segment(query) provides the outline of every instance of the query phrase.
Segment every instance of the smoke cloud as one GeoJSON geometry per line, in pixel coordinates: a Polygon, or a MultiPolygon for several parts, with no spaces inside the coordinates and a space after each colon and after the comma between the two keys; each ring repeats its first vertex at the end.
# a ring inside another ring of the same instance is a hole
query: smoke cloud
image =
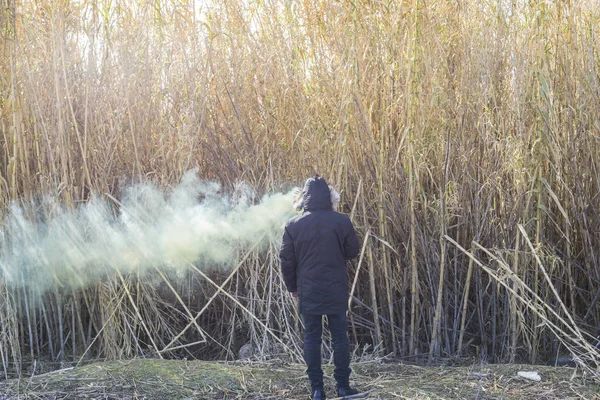
{"type": "Polygon", "coordinates": [[[178,186],[168,193],[149,183],[132,186],[126,190],[116,212],[113,202],[105,196],[93,196],[91,200],[75,209],[63,207],[53,198],[44,198],[41,205],[37,204],[35,213],[25,212],[23,206],[12,205],[0,229],[0,272],[4,280],[13,287],[34,287],[41,293],[54,288],[81,288],[117,272],[143,274],[155,268],[183,274],[187,271],[190,262],[202,268],[231,267],[238,251],[253,245],[280,239],[285,221],[294,214],[292,205],[295,191],[265,195],[258,203],[253,188],[244,184],[238,184],[230,195],[220,193],[220,184],[202,181],[197,176],[197,170],[187,171],[178,186]]]}

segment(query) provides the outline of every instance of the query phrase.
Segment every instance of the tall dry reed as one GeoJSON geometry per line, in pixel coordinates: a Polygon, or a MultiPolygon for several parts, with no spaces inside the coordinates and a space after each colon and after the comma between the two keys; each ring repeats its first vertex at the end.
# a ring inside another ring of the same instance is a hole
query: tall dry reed
{"type": "MultiPolygon", "coordinates": [[[[164,187],[175,185],[186,170],[198,166],[201,178],[217,180],[229,187],[242,180],[263,191],[278,191],[319,172],[342,192],[342,211],[350,213],[366,248],[361,262],[350,265],[351,279],[358,273],[351,313],[353,343],[359,348],[411,357],[429,352],[430,358],[475,355],[491,361],[543,361],[562,351],[587,351],[600,321],[600,143],[599,8],[596,1],[458,2],[216,1],[211,3],[184,1],[131,2],[122,0],[28,1],[2,0],[0,10],[0,200],[4,214],[11,201],[31,202],[41,193],[53,195],[75,208],[94,192],[118,197],[121,186],[148,179],[164,187]]],[[[48,292],[39,305],[32,290],[13,289],[0,280],[0,355],[5,373],[29,359],[78,360],[83,356],[112,358],[138,355],[232,357],[248,341],[258,354],[280,351],[299,358],[301,330],[293,303],[285,294],[278,271],[277,242],[267,249],[241,254],[232,272],[213,273],[205,277],[192,271],[184,280],[158,275],[159,285],[131,275],[115,275],[80,292],[48,292]]]]}

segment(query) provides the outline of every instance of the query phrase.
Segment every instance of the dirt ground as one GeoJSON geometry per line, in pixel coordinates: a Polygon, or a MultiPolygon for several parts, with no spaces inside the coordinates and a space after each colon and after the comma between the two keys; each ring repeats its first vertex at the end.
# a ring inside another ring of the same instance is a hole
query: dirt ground
{"type": "MultiPolygon", "coordinates": [[[[136,359],[127,361],[101,362],[75,368],[68,368],[31,377],[0,382],[0,400],[27,399],[45,400],[64,399],[235,399],[243,400],[308,399],[308,387],[303,366],[299,364],[275,363],[180,361],[152,359],[136,359]]],[[[600,399],[600,384],[580,370],[566,367],[559,368],[527,365],[482,365],[478,363],[461,367],[450,366],[424,367],[393,362],[374,361],[353,364],[352,385],[369,392],[367,399],[600,399]],[[537,371],[542,379],[538,382],[519,377],[518,371],[537,371]]],[[[334,395],[334,382],[332,378],[332,365],[324,367],[326,375],[326,390],[331,399],[334,395]]]]}

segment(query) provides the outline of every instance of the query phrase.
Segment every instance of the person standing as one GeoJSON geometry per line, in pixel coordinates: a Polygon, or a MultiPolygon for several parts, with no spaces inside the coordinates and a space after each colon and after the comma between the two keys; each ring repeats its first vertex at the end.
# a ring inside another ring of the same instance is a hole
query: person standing
{"type": "Polygon", "coordinates": [[[336,386],[338,397],[351,396],[359,392],[350,387],[349,378],[351,373],[347,315],[348,305],[348,279],[346,262],[359,254],[359,243],[352,223],[348,217],[334,211],[339,201],[339,194],[321,177],[317,175],[306,180],[299,207],[303,212],[289,220],[285,227],[280,254],[282,276],[286,286],[291,295],[298,300],[298,307],[305,326],[304,339],[304,358],[307,365],[307,373],[311,386],[311,399],[316,400],[327,399],[323,386],[323,372],[321,366],[322,321],[326,314],[333,344],[336,386]]]}

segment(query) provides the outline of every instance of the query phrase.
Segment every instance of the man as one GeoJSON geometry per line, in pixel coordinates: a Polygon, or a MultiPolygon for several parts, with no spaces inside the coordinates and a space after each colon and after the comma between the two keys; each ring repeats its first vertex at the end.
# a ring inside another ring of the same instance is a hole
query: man
{"type": "Polygon", "coordinates": [[[347,316],[348,300],[348,281],[346,261],[357,256],[360,247],[352,223],[348,217],[334,211],[332,197],[339,202],[339,196],[323,179],[317,175],[306,181],[302,194],[302,203],[303,213],[293,218],[286,224],[280,254],[282,275],[288,290],[298,300],[300,313],[305,324],[304,345],[304,356],[307,366],[306,371],[310,381],[312,400],[327,399],[323,387],[323,373],[321,365],[322,316],[327,315],[328,325],[332,336],[335,368],[334,375],[336,381],[338,397],[350,396],[359,392],[349,386],[350,366],[350,359],[347,316]]]}

